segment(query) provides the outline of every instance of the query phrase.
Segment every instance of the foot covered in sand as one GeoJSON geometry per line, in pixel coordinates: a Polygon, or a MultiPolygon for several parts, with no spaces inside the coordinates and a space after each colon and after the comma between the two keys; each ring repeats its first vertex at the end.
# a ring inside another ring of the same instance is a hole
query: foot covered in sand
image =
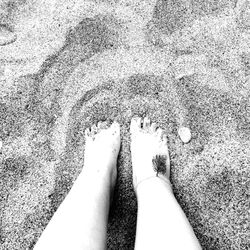
{"type": "Polygon", "coordinates": [[[91,126],[93,127],[85,129],[85,136],[86,140],[84,160],[84,171],[89,173],[95,177],[93,178],[98,178],[97,181],[101,179],[105,180],[111,184],[111,188],[113,189],[115,185],[117,174],[117,159],[120,148],[120,125],[115,121],[109,128],[107,122],[100,122],[96,125],[91,126]]]}
{"type": "Polygon", "coordinates": [[[170,171],[170,160],[168,150],[167,142],[167,138],[162,129],[157,127],[156,123],[151,123],[148,117],[143,118],[136,117],[131,120],[130,130],[131,136],[131,152],[133,171],[133,183],[135,191],[136,191],[138,185],[145,180],[150,179],[154,177],[159,177],[163,180],[169,183],[170,171]]]}

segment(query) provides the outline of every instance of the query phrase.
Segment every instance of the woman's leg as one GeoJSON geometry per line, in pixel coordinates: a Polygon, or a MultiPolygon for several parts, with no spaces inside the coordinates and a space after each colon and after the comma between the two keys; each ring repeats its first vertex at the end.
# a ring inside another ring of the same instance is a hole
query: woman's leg
{"type": "Polygon", "coordinates": [[[106,233],[109,208],[113,189],[115,185],[117,173],[116,165],[117,161],[117,157],[120,149],[120,127],[118,123],[113,123],[111,127],[107,129],[107,124],[99,122],[97,126],[92,126],[91,131],[87,129],[85,133],[86,135],[86,141],[84,163],[84,167],[69,193],[58,209],[55,213],[36,245],[34,250],[79,250],[92,250],[106,249],[106,233]]]}
{"type": "Polygon", "coordinates": [[[133,118],[131,122],[131,149],[133,169],[133,182],[138,201],[138,210],[135,250],[158,249],[181,249],[201,249],[200,245],[184,213],[175,198],[169,181],[170,169],[170,164],[166,137],[161,129],[156,129],[156,123],[151,124],[149,119],[133,118]]]}

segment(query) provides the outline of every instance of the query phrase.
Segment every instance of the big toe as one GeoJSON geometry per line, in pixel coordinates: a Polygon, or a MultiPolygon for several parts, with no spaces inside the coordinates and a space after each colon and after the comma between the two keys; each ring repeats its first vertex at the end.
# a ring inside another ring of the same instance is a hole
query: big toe
{"type": "Polygon", "coordinates": [[[133,117],[131,121],[130,127],[130,131],[133,135],[133,133],[138,131],[141,127],[142,121],[141,117],[133,117]]]}
{"type": "Polygon", "coordinates": [[[103,129],[107,129],[108,127],[108,122],[106,121],[99,121],[97,125],[98,129],[102,130],[103,129]]]}
{"type": "Polygon", "coordinates": [[[151,121],[150,120],[148,116],[146,116],[143,120],[143,128],[147,130],[150,128],[151,121]]]}

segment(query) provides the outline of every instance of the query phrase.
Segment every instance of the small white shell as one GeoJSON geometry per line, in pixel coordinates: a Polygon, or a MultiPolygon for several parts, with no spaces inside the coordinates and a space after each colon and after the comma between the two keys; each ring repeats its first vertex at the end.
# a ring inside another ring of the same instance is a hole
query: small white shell
{"type": "Polygon", "coordinates": [[[188,143],[191,139],[191,132],[189,128],[185,127],[180,127],[178,131],[178,133],[180,137],[183,142],[184,143],[188,143]]]}
{"type": "Polygon", "coordinates": [[[8,45],[9,44],[15,42],[17,38],[16,34],[9,29],[6,25],[1,25],[0,23],[0,46],[8,45]]]}

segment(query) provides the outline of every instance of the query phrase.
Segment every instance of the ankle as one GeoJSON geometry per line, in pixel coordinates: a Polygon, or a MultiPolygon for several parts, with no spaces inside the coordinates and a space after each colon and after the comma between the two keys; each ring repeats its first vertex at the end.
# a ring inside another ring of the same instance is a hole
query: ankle
{"type": "Polygon", "coordinates": [[[85,180],[86,179],[90,182],[91,182],[95,185],[108,185],[114,186],[116,181],[117,175],[117,171],[116,167],[114,167],[106,169],[100,164],[100,168],[97,167],[84,165],[84,166],[79,176],[83,179],[85,180]]]}
{"type": "Polygon", "coordinates": [[[139,183],[138,182],[134,188],[136,194],[142,190],[152,191],[155,188],[159,187],[163,187],[168,189],[172,191],[172,185],[169,179],[164,176],[163,177],[160,173],[158,176],[152,176],[142,180],[139,183]]]}

